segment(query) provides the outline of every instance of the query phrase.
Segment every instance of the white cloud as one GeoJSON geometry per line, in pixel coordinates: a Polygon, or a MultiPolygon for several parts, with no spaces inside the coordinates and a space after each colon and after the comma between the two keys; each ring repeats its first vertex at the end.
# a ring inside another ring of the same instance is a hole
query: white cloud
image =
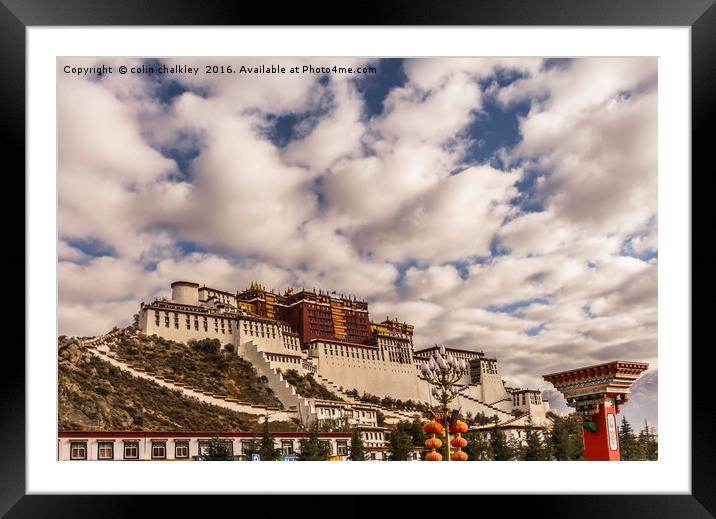
{"type": "Polygon", "coordinates": [[[442,180],[431,190],[402,207],[393,218],[381,220],[365,227],[356,233],[356,243],[363,249],[373,252],[377,258],[398,262],[414,259],[435,262],[466,259],[471,256],[486,256],[490,254],[490,245],[493,236],[510,210],[509,202],[518,193],[513,184],[519,179],[519,172],[502,172],[487,166],[471,168],[442,180]]]}

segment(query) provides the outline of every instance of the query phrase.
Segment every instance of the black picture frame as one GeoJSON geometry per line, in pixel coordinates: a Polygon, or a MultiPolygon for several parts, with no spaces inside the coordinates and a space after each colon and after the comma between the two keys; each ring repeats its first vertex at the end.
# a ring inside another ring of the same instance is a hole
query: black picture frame
{"type": "MultiPolygon", "coordinates": [[[[6,158],[15,157],[17,166],[4,172],[6,198],[24,199],[25,185],[21,171],[25,171],[25,30],[28,26],[191,25],[424,25],[687,26],[691,28],[692,57],[692,237],[711,237],[707,226],[713,220],[704,208],[712,193],[702,182],[713,174],[705,169],[708,152],[713,147],[707,129],[714,117],[716,100],[716,10],[713,0],[606,0],[598,1],[550,0],[531,1],[509,0],[467,0],[432,2],[417,0],[363,2],[349,10],[350,16],[339,14],[337,3],[287,3],[279,8],[268,2],[244,4],[206,0],[125,0],[121,2],[101,0],[0,0],[0,37],[2,140],[6,158]],[[696,171],[701,170],[700,189],[693,189],[696,171]]],[[[473,514],[497,505],[507,517],[526,514],[539,517],[619,518],[663,517],[704,518],[716,515],[715,441],[708,340],[695,347],[686,343],[665,345],[691,351],[692,367],[692,492],[688,495],[629,495],[465,496],[456,498],[457,510],[473,514]]],[[[14,332],[6,332],[0,398],[2,457],[0,464],[0,514],[15,517],[124,517],[150,510],[144,506],[160,498],[129,496],[81,496],[25,495],[25,357],[14,332]]],[[[3,203],[7,233],[13,234],[15,245],[1,248],[0,263],[6,271],[7,294],[22,294],[20,271],[25,272],[25,227],[17,225],[19,210],[13,203],[3,203]]],[[[701,294],[712,293],[716,255],[704,244],[692,251],[692,273],[701,294]]],[[[335,515],[353,515],[362,509],[356,496],[344,496],[339,504],[321,504],[335,515]]],[[[186,498],[162,498],[162,515],[185,515],[186,498]]],[[[401,514],[427,512],[431,498],[401,500],[401,514]]],[[[692,304],[692,333],[697,330],[696,317],[706,318],[712,304],[692,304]]],[[[19,307],[18,298],[8,296],[8,306],[19,307]]],[[[242,508],[250,506],[243,496],[242,508]]]]}

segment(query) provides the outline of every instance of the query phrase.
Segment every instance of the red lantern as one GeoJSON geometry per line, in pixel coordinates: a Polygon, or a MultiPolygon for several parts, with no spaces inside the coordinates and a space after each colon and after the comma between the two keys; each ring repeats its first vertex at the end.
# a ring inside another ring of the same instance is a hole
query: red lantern
{"type": "Polygon", "coordinates": [[[466,447],[468,443],[466,439],[460,436],[456,436],[458,437],[453,438],[451,442],[451,445],[456,448],[462,448],[466,447]]]}
{"type": "Polygon", "coordinates": [[[438,449],[442,447],[442,442],[439,438],[434,437],[427,439],[425,442],[425,446],[430,449],[438,449]]]}
{"type": "Polygon", "coordinates": [[[443,430],[443,426],[439,423],[434,421],[432,422],[428,422],[424,427],[424,432],[430,434],[438,434],[442,432],[443,430]]]}
{"type": "Polygon", "coordinates": [[[468,426],[465,422],[458,420],[456,424],[456,428],[458,433],[464,433],[468,431],[468,426]]]}
{"type": "Polygon", "coordinates": [[[459,450],[455,452],[452,455],[451,459],[454,461],[467,461],[468,457],[467,453],[459,450]]]}
{"type": "Polygon", "coordinates": [[[450,432],[453,433],[463,433],[468,431],[468,427],[466,423],[462,421],[458,420],[455,424],[455,425],[450,427],[450,432]]]}
{"type": "Polygon", "coordinates": [[[440,453],[436,452],[431,452],[426,455],[426,461],[442,461],[442,456],[440,453]]]}

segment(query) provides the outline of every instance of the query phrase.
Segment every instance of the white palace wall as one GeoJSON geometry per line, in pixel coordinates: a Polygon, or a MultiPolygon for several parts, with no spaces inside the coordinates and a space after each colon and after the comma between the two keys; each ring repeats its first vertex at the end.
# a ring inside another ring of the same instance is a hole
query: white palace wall
{"type": "Polygon", "coordinates": [[[206,316],[188,311],[183,311],[172,309],[143,309],[140,313],[139,325],[141,330],[147,335],[157,335],[178,342],[186,343],[190,340],[217,339],[224,345],[230,343],[236,346],[240,343],[239,331],[233,319],[210,316],[206,316]],[[156,311],[159,316],[159,324],[157,324],[156,311]],[[203,326],[206,321],[206,328],[203,326]]]}
{"type": "Polygon", "coordinates": [[[330,354],[330,347],[324,343],[314,343],[309,350],[309,356],[314,364],[318,365],[318,372],[324,377],[347,390],[357,389],[360,393],[366,392],[379,396],[390,396],[397,399],[405,400],[410,399],[414,400],[427,401],[429,391],[424,383],[417,378],[413,364],[391,362],[380,360],[376,354],[375,358],[363,358],[362,353],[378,353],[375,348],[355,346],[345,346],[346,350],[359,354],[355,357],[338,354],[340,346],[333,345],[334,353],[330,354]]]}

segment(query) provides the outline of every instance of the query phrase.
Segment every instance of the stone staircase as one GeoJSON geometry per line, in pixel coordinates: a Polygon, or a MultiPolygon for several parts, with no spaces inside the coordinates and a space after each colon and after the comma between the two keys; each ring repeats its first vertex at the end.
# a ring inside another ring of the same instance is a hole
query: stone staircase
{"type": "Polygon", "coordinates": [[[510,420],[514,418],[514,415],[506,412],[490,404],[488,404],[477,399],[464,394],[460,394],[460,398],[463,399],[463,398],[473,403],[479,404],[479,405],[484,407],[488,412],[483,411],[486,415],[489,413],[496,414],[500,419],[502,421],[510,420]]]}
{"type": "Polygon", "coordinates": [[[151,381],[163,387],[180,392],[183,396],[233,411],[253,415],[267,416],[269,422],[278,421],[287,421],[291,418],[298,418],[298,413],[289,409],[284,411],[279,408],[246,402],[241,402],[235,399],[213,393],[182,383],[152,372],[125,360],[118,359],[110,347],[113,340],[120,331],[96,337],[82,343],[89,353],[136,377],[151,381]]]}
{"type": "Polygon", "coordinates": [[[273,390],[275,395],[284,405],[288,410],[296,413],[303,424],[308,425],[317,419],[317,415],[313,399],[306,398],[299,395],[294,387],[284,379],[280,371],[276,368],[272,368],[270,362],[267,358],[265,352],[259,350],[252,340],[241,345],[241,355],[253,365],[258,374],[267,378],[269,387],[273,390]]]}

